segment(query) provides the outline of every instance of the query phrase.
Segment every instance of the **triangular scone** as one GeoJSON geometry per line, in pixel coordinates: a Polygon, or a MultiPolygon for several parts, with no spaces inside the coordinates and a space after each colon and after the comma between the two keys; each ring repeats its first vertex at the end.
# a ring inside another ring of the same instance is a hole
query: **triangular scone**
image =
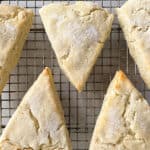
{"type": "Polygon", "coordinates": [[[0,140],[0,150],[22,150],[26,149],[31,150],[50,150],[54,149],[61,150],[71,150],[71,144],[68,133],[65,123],[64,114],[53,82],[52,75],[49,69],[45,68],[43,72],[39,76],[32,86],[28,91],[24,97],[21,103],[16,111],[13,115],[3,133],[0,140]]]}
{"type": "Polygon", "coordinates": [[[29,31],[31,27],[33,18],[33,14],[32,10],[27,9],[18,7],[17,6],[1,5],[0,6],[0,94],[3,89],[5,85],[8,80],[9,75],[12,70],[16,65],[19,59],[25,40],[29,31]]]}
{"type": "Polygon", "coordinates": [[[77,2],[74,4],[63,4],[65,3],[50,4],[41,8],[39,12],[41,17],[49,39],[55,52],[58,62],[61,68],[74,86],[80,91],[82,90],[86,81],[97,58],[101,52],[103,46],[105,41],[109,35],[111,28],[113,19],[113,15],[106,10],[101,8],[94,3],[86,2],[77,2]]]}
{"type": "Polygon", "coordinates": [[[118,18],[120,23],[126,39],[128,44],[130,53],[138,67],[140,73],[143,79],[149,88],[150,88],[150,13],[149,15],[150,9],[150,0],[128,0],[121,8],[115,9],[117,10],[118,18]]]}
{"type": "Polygon", "coordinates": [[[126,76],[122,71],[118,71],[110,84],[105,97],[101,112],[97,120],[93,135],[90,146],[90,150],[149,150],[150,146],[150,107],[146,100],[145,100],[141,94],[132,84],[126,76]]]}

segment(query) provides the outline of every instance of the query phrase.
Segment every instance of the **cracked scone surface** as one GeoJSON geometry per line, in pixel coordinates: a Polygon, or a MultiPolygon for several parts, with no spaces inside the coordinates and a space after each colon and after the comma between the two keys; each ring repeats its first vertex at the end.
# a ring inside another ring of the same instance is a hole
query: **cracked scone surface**
{"type": "Polygon", "coordinates": [[[118,16],[119,21],[121,25],[123,31],[128,44],[130,53],[138,67],[141,76],[149,88],[150,88],[150,43],[150,0],[129,0],[120,8],[116,9],[118,16]]]}
{"type": "Polygon", "coordinates": [[[50,4],[41,8],[39,12],[41,17],[49,39],[54,50],[59,64],[61,68],[74,86],[80,91],[81,91],[89,75],[92,68],[96,61],[96,60],[100,53],[105,41],[109,35],[111,28],[113,19],[113,15],[108,12],[107,10],[103,9],[96,5],[92,3],[88,2],[77,2],[74,4],[66,4],[62,3],[56,4],[50,4]]]}
{"type": "Polygon", "coordinates": [[[55,150],[71,150],[71,144],[68,133],[65,123],[64,114],[57,94],[55,89],[51,73],[49,69],[45,68],[43,72],[40,74],[38,78],[27,92],[18,108],[11,118],[0,139],[0,150],[55,150]]]}
{"type": "Polygon", "coordinates": [[[90,146],[90,150],[149,150],[150,146],[150,107],[146,100],[145,100],[141,94],[132,84],[126,76],[122,71],[118,71],[110,84],[105,97],[100,115],[98,117],[91,142],[90,146]]]}
{"type": "Polygon", "coordinates": [[[0,93],[1,93],[5,85],[8,80],[9,75],[12,70],[16,65],[20,57],[21,52],[26,38],[32,24],[33,17],[33,13],[32,10],[27,9],[18,7],[16,6],[4,5],[0,5],[0,93]]]}

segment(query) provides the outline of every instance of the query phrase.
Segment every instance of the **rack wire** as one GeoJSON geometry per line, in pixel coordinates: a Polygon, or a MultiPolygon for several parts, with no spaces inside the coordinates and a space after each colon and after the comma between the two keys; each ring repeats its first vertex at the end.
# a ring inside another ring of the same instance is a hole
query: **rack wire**
{"type": "MultiPolygon", "coordinates": [[[[105,44],[101,55],[97,61],[82,93],[78,93],[75,89],[69,82],[61,71],[59,67],[54,53],[49,42],[41,21],[38,11],[42,6],[55,1],[52,1],[18,0],[6,1],[2,0],[1,3],[4,4],[18,5],[24,7],[33,9],[35,16],[34,23],[30,32],[27,40],[24,47],[21,58],[17,66],[11,74],[9,81],[5,87],[1,96],[0,105],[0,134],[2,132],[13,113],[15,111],[23,96],[41,71],[46,66],[50,67],[52,70],[56,87],[61,99],[65,114],[65,117],[72,141],[73,149],[78,150],[88,150],[89,144],[95,123],[97,117],[101,107],[104,95],[109,84],[116,70],[121,69],[125,71],[128,76],[134,84],[142,93],[146,98],[150,98],[150,91],[146,87],[139,75],[137,68],[129,54],[128,49],[124,37],[117,20],[116,16],[112,27],[112,31],[110,37],[105,44]]],[[[121,6],[126,0],[101,0],[97,1],[95,0],[94,2],[114,13],[115,13],[114,9],[121,6]]],[[[74,1],[67,1],[72,3],[74,1]]]]}

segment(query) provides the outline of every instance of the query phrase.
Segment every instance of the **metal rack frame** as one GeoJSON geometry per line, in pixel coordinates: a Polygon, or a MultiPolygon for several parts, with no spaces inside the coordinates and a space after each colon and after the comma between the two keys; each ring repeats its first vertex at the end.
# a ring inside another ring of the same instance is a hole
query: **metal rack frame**
{"type": "MultiPolygon", "coordinates": [[[[1,3],[5,4],[18,5],[24,7],[33,9],[35,16],[34,23],[30,32],[27,40],[24,47],[21,58],[18,65],[11,74],[9,81],[5,87],[1,96],[0,105],[0,133],[2,132],[12,114],[16,109],[21,99],[41,71],[46,66],[50,67],[53,73],[55,84],[61,99],[65,113],[65,117],[70,134],[72,140],[73,148],[77,150],[84,150],[88,149],[89,144],[97,116],[100,110],[105,93],[108,86],[116,70],[121,69],[125,71],[128,76],[132,81],[137,88],[141,91],[146,98],[150,97],[150,91],[146,87],[139,75],[137,68],[129,54],[127,46],[122,32],[119,25],[116,16],[113,24],[112,31],[110,37],[105,44],[101,55],[97,61],[82,93],[78,93],[75,88],[71,85],[59,68],[55,55],[51,47],[44,29],[39,16],[38,11],[42,6],[49,3],[54,1],[42,0],[43,1],[24,0],[2,0],[1,3]]],[[[114,9],[122,5],[126,0],[101,0],[97,1],[95,0],[94,2],[114,13],[114,9]]]]}

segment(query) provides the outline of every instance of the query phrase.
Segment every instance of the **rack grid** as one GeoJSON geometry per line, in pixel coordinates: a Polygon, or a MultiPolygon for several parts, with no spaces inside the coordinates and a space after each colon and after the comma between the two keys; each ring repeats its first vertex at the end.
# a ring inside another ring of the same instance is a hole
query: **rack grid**
{"type": "MultiPolygon", "coordinates": [[[[98,59],[89,78],[83,91],[84,92],[78,93],[76,90],[70,83],[63,73],[59,67],[54,53],[49,42],[41,21],[38,11],[42,6],[57,1],[49,1],[44,0],[40,1],[30,0],[1,0],[0,3],[4,4],[17,5],[24,7],[29,8],[33,10],[35,14],[34,23],[26,41],[19,63],[13,71],[10,76],[9,81],[5,87],[1,96],[0,105],[0,134],[2,132],[13,113],[15,111],[23,96],[45,66],[49,66],[52,70],[55,83],[58,92],[64,109],[67,125],[69,130],[73,145],[73,149],[78,150],[88,150],[89,144],[95,123],[98,115],[100,111],[104,96],[109,83],[113,77],[116,70],[122,69],[128,76],[134,84],[142,93],[146,98],[150,98],[150,91],[146,87],[143,81],[139,75],[137,68],[135,64],[129,54],[128,48],[127,46],[116,16],[112,27],[112,31],[109,38],[105,44],[101,55],[98,59]]],[[[101,0],[97,1],[93,1],[102,7],[107,9],[115,14],[115,8],[121,6],[126,0],[101,0]]],[[[74,1],[66,1],[70,3],[74,3],[74,1]]]]}

